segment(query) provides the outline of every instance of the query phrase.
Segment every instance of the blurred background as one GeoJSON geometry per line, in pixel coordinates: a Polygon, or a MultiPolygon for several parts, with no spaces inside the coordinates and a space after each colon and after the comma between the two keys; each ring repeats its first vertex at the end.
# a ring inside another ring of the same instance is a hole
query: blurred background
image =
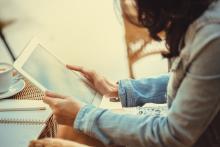
{"type": "MultiPolygon", "coordinates": [[[[128,43],[125,38],[127,30],[120,12],[120,5],[117,4],[117,1],[111,0],[0,0],[0,17],[2,32],[15,57],[17,57],[32,38],[37,36],[46,46],[50,50],[53,52],[66,63],[83,66],[95,70],[104,75],[109,79],[115,81],[121,79],[129,78],[131,76],[128,64],[128,43]]],[[[138,78],[167,73],[167,61],[158,54],[154,54],[137,60],[132,66],[133,77],[138,78]]],[[[12,62],[2,38],[0,41],[0,62],[12,62]]],[[[153,49],[159,46],[152,43],[147,46],[153,49]]],[[[138,48],[137,45],[133,45],[133,48],[138,48]]],[[[134,29],[133,32],[137,32],[134,29]]]]}

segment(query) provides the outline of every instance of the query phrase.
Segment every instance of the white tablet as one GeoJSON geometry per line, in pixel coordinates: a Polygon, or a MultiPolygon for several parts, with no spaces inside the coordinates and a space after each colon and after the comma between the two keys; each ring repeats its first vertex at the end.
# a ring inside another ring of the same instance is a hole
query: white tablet
{"type": "Polygon", "coordinates": [[[43,91],[48,90],[65,95],[70,96],[83,102],[88,103],[95,103],[96,105],[101,102],[100,98],[97,92],[90,87],[81,76],[70,70],[66,68],[65,64],[53,54],[46,49],[37,39],[33,39],[28,45],[23,52],[15,62],[13,67],[18,70],[20,73],[43,91]]]}

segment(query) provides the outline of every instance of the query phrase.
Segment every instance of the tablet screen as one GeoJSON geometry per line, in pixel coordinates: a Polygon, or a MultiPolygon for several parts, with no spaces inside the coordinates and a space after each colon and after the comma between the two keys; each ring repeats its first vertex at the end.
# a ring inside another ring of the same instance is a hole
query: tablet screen
{"type": "Polygon", "coordinates": [[[72,71],[66,68],[64,64],[59,61],[56,57],[51,54],[45,49],[40,45],[37,45],[37,46],[33,51],[24,64],[23,63],[22,69],[26,72],[34,79],[44,87],[49,90],[61,94],[69,96],[71,96],[74,98],[86,103],[90,103],[92,102],[94,97],[95,97],[96,91],[95,91],[86,84],[82,79],[82,78],[72,71]]]}

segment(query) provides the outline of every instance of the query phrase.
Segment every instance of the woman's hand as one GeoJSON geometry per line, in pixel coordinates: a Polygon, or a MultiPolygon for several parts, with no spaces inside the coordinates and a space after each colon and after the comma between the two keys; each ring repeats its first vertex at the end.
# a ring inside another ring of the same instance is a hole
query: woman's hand
{"type": "Polygon", "coordinates": [[[69,97],[61,95],[51,92],[46,91],[45,94],[43,101],[48,104],[51,108],[53,112],[55,118],[58,123],[59,124],[63,125],[72,126],[74,121],[77,114],[84,105],[85,104],[83,104],[76,100],[73,100],[69,97]]]}
{"type": "Polygon", "coordinates": [[[31,141],[29,145],[29,147],[87,147],[89,146],[83,145],[72,141],[62,140],[64,139],[59,139],[45,138],[47,139],[35,140],[31,141]]]}
{"type": "Polygon", "coordinates": [[[70,65],[66,65],[67,68],[71,70],[77,71],[78,72],[83,76],[91,83],[95,90],[99,92],[99,93],[108,97],[118,97],[118,85],[116,84],[114,84],[108,81],[107,79],[100,75],[95,72],[96,71],[86,69],[82,67],[70,65]]]}

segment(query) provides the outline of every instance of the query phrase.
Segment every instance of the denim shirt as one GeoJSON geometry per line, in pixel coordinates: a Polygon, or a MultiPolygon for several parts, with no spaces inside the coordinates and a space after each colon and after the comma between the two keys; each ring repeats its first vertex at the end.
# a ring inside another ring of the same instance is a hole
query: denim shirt
{"type": "Polygon", "coordinates": [[[166,93],[169,109],[167,116],[149,115],[148,114],[142,115],[116,114],[109,110],[97,108],[88,104],[80,110],[73,125],[75,129],[83,132],[100,140],[107,145],[118,145],[136,147],[136,146],[157,147],[220,147],[220,117],[219,113],[220,105],[220,66],[219,62],[220,48],[220,0],[212,4],[206,12],[188,28],[185,38],[185,46],[182,50],[180,56],[175,59],[172,65],[170,78],[167,76],[137,80],[121,80],[119,83],[119,95],[123,106],[140,106],[147,102],[164,103],[166,93]]]}
{"type": "Polygon", "coordinates": [[[150,77],[136,80],[123,80],[119,81],[119,93],[118,93],[121,100],[121,103],[123,107],[129,107],[142,106],[146,103],[164,103],[166,102],[166,98],[167,84],[169,79],[169,75],[167,74],[163,75],[157,76],[154,77],[150,77]]]}

